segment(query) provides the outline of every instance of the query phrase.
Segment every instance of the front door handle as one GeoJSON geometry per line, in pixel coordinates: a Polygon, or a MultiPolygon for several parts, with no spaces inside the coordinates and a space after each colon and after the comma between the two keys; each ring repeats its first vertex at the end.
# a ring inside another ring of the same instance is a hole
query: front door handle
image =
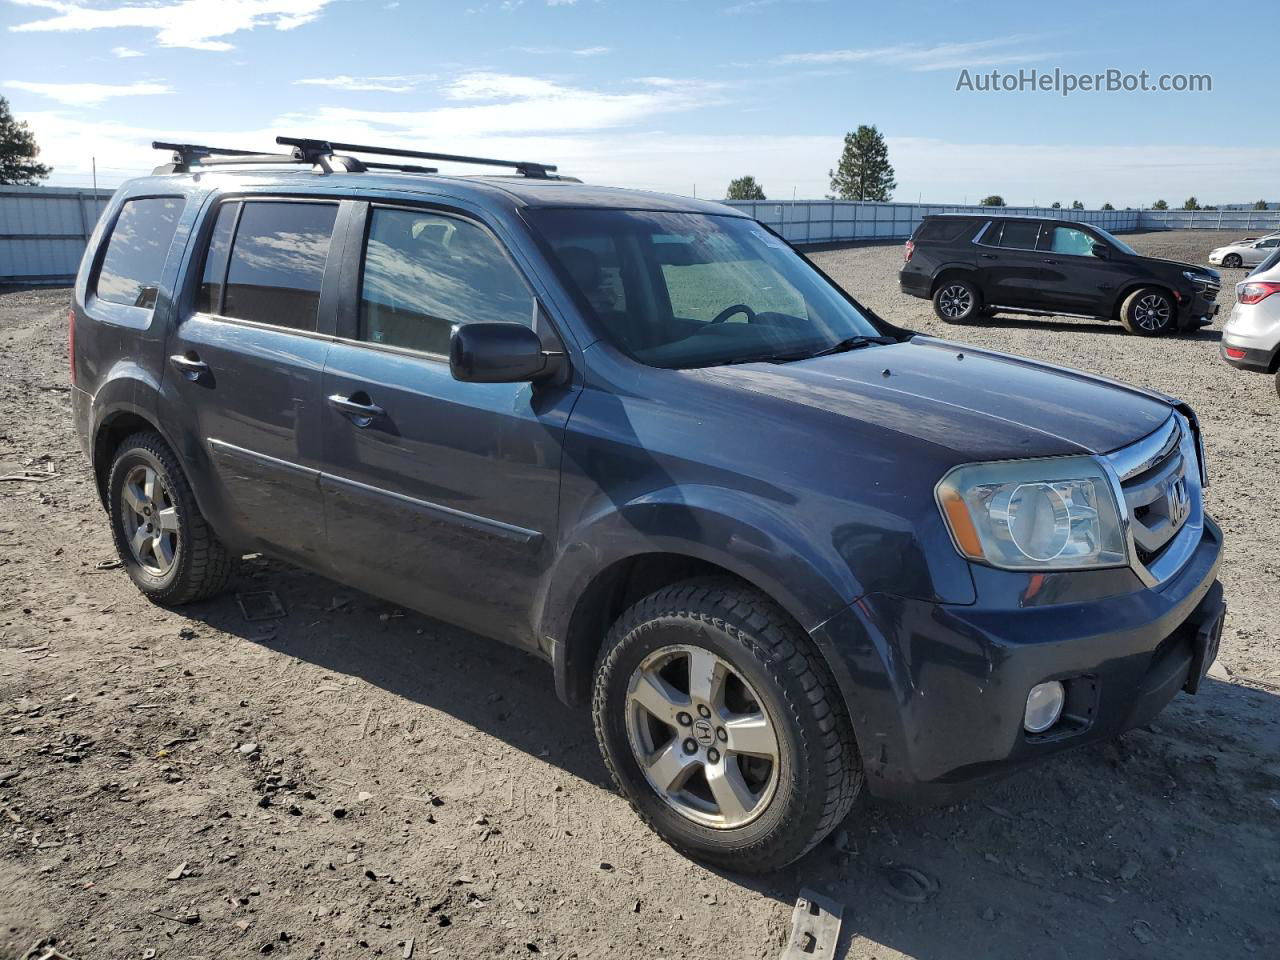
{"type": "Polygon", "coordinates": [[[980,257],[984,259],[997,259],[996,255],[984,253],[980,253],[980,257]]]}
{"type": "Polygon", "coordinates": [[[169,359],[170,363],[187,379],[193,381],[210,371],[209,365],[205,362],[200,360],[194,355],[173,354],[169,359]]]}
{"type": "Polygon", "coordinates": [[[1044,259],[1042,262],[1046,264],[1057,264],[1060,262],[1055,259],[1044,259]]]}
{"type": "Polygon", "coordinates": [[[368,426],[372,421],[385,415],[385,409],[371,402],[362,402],[351,397],[345,397],[339,394],[335,394],[328,397],[329,404],[351,418],[356,425],[361,427],[368,426]]]}

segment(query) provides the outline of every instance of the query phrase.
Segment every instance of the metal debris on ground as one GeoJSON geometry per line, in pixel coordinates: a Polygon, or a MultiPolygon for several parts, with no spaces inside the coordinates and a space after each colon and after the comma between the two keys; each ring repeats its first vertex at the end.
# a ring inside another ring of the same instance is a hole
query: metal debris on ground
{"type": "Polygon", "coordinates": [[[274,591],[267,590],[236,594],[236,599],[245,621],[257,621],[281,618],[287,615],[285,608],[274,591]]]}
{"type": "Polygon", "coordinates": [[[116,557],[111,559],[105,559],[97,562],[95,566],[95,570],[104,571],[122,568],[123,564],[121,560],[116,557]]]}
{"type": "Polygon", "coordinates": [[[60,474],[53,472],[43,472],[24,471],[0,476],[0,482],[43,482],[58,478],[60,474]]]}
{"type": "Polygon", "coordinates": [[[842,905],[804,887],[800,892],[792,916],[792,931],[787,945],[779,960],[834,960],[838,943],[843,909],[842,905]]]}

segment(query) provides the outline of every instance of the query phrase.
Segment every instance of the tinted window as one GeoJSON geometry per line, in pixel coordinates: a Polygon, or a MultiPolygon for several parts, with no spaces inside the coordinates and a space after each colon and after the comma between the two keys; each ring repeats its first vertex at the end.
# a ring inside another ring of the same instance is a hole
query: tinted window
{"type": "Polygon", "coordinates": [[[315,330],[321,285],[337,210],[337,204],[302,202],[245,202],[236,231],[227,275],[222,313],[226,316],[304,330],[315,330]]]}
{"type": "Polygon", "coordinates": [[[1036,222],[1006,221],[1001,236],[1000,247],[1007,248],[1034,250],[1041,226],[1036,222]]]}
{"type": "Polygon", "coordinates": [[[203,313],[221,313],[221,293],[226,275],[228,254],[240,204],[234,202],[223,204],[218,209],[217,218],[206,253],[201,286],[197,295],[196,310],[203,313]]]}
{"type": "Polygon", "coordinates": [[[362,281],[359,339],[439,354],[447,354],[452,325],[471,322],[508,322],[529,325],[533,323],[534,297],[496,240],[482,228],[466,220],[431,212],[374,208],[371,214],[362,281]]]}
{"type": "MultiPolygon", "coordinates": [[[[653,236],[654,248],[675,317],[710,323],[727,307],[737,304],[749,305],[756,314],[765,313],[799,317],[807,315],[804,299],[790,282],[771,265],[743,257],[733,245],[729,234],[711,234],[703,242],[710,248],[711,256],[706,256],[696,249],[699,238],[692,234],[653,236]]],[[[723,322],[747,323],[751,315],[741,311],[728,316],[723,322]]]]}
{"type": "Polygon", "coordinates": [[[96,283],[96,293],[99,298],[110,302],[150,308],[155,305],[161,273],[184,205],[182,198],[165,198],[132,199],[123,205],[111,234],[96,283]]]}
{"type": "Polygon", "coordinates": [[[914,240],[921,241],[951,242],[960,238],[965,231],[973,228],[976,222],[971,220],[946,218],[946,219],[925,220],[917,230],[914,240]]]}
{"type": "Polygon", "coordinates": [[[1056,226],[1045,232],[1046,236],[1042,238],[1041,249],[1046,249],[1056,253],[1077,256],[1093,256],[1092,247],[1095,242],[1093,237],[1084,231],[1070,227],[1056,226]]]}

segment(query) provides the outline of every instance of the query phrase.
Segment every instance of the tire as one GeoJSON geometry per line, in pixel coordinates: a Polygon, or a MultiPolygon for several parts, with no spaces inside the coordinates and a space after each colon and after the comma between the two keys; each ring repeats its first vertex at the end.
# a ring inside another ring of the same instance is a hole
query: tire
{"type": "Polygon", "coordinates": [[[1222,264],[1224,267],[1231,268],[1238,268],[1242,266],[1242,257],[1237,254],[1230,254],[1223,258],[1222,264]]]}
{"type": "Polygon", "coordinates": [[[1280,371],[1277,371],[1275,378],[1275,383],[1277,394],[1280,395],[1280,371]]]}
{"type": "Polygon", "coordinates": [[[935,314],[938,318],[947,323],[963,323],[977,316],[982,310],[982,297],[980,291],[970,280],[956,277],[945,279],[939,283],[932,297],[935,314]]]}
{"type": "Polygon", "coordinates": [[[602,648],[594,681],[593,714],[597,740],[615,783],[644,822],[682,854],[738,871],[761,872],[779,869],[809,851],[848,814],[864,780],[861,762],[844,704],[819,653],[773,602],[729,580],[695,579],[661,589],[635,604],[613,625],[602,648]],[[721,690],[706,697],[691,697],[690,675],[709,679],[697,691],[721,690]],[[661,721],[639,701],[656,702],[669,721],[661,721]],[[669,789],[660,793],[655,781],[669,781],[669,789]],[[645,682],[656,675],[665,686],[645,682]]]}
{"type": "Polygon", "coordinates": [[[208,525],[196,505],[191,489],[173,452],[157,433],[141,431],[126,438],[116,451],[108,478],[108,506],[115,545],[124,567],[140,591],[156,604],[179,605],[210,597],[224,590],[234,574],[235,560],[208,525]],[[131,546],[131,541],[142,543],[140,547],[131,546]]]}
{"type": "Polygon", "coordinates": [[[1127,331],[1133,334],[1143,336],[1154,336],[1174,331],[1177,327],[1176,309],[1169,294],[1160,288],[1147,287],[1135,290],[1124,301],[1121,308],[1121,321],[1127,331]]]}

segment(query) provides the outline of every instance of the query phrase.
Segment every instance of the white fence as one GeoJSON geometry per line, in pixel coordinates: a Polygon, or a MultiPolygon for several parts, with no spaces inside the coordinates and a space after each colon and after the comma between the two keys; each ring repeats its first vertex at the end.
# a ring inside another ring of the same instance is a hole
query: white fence
{"type": "MultiPolygon", "coordinates": [[[[745,211],[798,244],[884,239],[907,239],[926,214],[975,212],[986,215],[1033,215],[1094,223],[1114,232],[1141,230],[1182,229],[1232,230],[1246,236],[1280,229],[1280,210],[1164,211],[1115,211],[952,205],[807,200],[803,201],[731,201],[730,205],[745,211]]],[[[67,188],[0,186],[0,282],[67,283],[74,278],[85,245],[112,192],[67,188]]]]}
{"type": "Polygon", "coordinates": [[[83,251],[101,213],[113,192],[109,190],[94,191],[71,188],[0,186],[0,282],[47,283],[69,283],[76,274],[83,251]]]}

